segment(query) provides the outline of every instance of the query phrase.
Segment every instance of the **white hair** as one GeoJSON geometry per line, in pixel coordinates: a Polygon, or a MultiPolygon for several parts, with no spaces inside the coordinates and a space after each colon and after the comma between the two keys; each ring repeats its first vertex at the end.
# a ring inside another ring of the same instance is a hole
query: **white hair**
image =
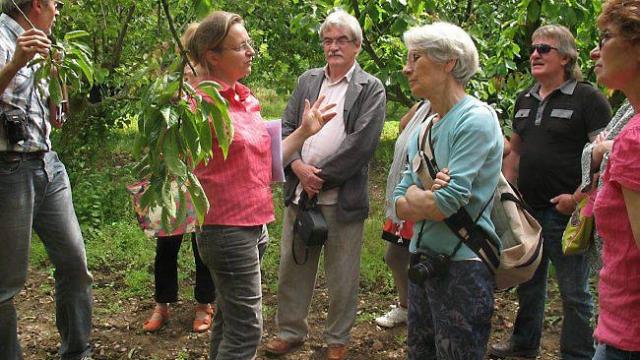
{"type": "Polygon", "coordinates": [[[452,76],[460,83],[464,86],[479,69],[479,57],[477,49],[471,37],[461,28],[453,24],[445,22],[436,22],[432,24],[412,28],[404,33],[403,39],[408,49],[427,54],[434,62],[443,63],[455,59],[456,63],[452,71],[452,76]]]}
{"type": "Polygon", "coordinates": [[[341,28],[347,30],[351,35],[354,41],[360,44],[362,43],[362,38],[363,38],[361,26],[356,18],[345,11],[339,8],[329,14],[321,25],[318,32],[320,37],[322,39],[324,31],[330,28],[341,28]]]}

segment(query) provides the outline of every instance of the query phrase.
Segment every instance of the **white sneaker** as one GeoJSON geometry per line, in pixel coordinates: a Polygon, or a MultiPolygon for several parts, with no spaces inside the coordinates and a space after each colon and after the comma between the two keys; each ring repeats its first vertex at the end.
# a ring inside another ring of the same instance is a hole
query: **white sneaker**
{"type": "Polygon", "coordinates": [[[407,309],[403,308],[400,306],[392,306],[392,309],[384,315],[379,317],[374,320],[380,326],[386,328],[391,328],[407,323],[407,309]]]}

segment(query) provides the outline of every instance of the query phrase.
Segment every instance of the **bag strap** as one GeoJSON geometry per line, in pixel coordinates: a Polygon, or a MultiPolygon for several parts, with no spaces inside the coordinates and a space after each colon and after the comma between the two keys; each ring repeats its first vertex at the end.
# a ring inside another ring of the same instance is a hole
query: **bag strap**
{"type": "Polygon", "coordinates": [[[299,262],[296,255],[295,246],[295,236],[293,236],[292,239],[292,253],[294,261],[297,265],[305,265],[308,260],[308,254],[309,256],[308,249],[309,251],[308,247],[305,246],[305,251],[304,258],[303,262],[299,262]]]}
{"type": "MultiPolygon", "coordinates": [[[[492,195],[478,215],[474,222],[465,207],[461,207],[456,213],[444,220],[446,225],[451,229],[453,233],[479,257],[493,274],[498,267],[500,262],[499,255],[499,245],[491,238],[476,224],[479,219],[493,199],[492,195]]],[[[428,170],[428,175],[434,181],[439,170],[433,151],[433,141],[431,132],[433,121],[433,117],[430,124],[427,129],[420,134],[418,151],[426,164],[428,170]]],[[[422,166],[419,170],[423,173],[423,176],[427,175],[425,170],[422,166]]]]}

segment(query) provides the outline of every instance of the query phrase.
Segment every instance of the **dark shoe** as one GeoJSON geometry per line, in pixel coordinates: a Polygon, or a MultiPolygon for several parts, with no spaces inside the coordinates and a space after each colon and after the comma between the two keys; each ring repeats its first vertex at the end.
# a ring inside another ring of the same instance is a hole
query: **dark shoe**
{"type": "Polygon", "coordinates": [[[278,356],[286,354],[291,352],[295,350],[299,347],[304,343],[303,341],[295,342],[290,342],[280,338],[276,337],[270,341],[265,345],[265,351],[267,355],[278,356]]]}
{"type": "Polygon", "coordinates": [[[343,344],[330,344],[328,347],[326,359],[329,360],[342,360],[346,358],[347,350],[347,346],[343,344]]]}
{"type": "Polygon", "coordinates": [[[511,340],[507,340],[500,343],[494,344],[489,347],[488,355],[492,358],[496,358],[501,359],[514,357],[519,358],[534,359],[538,356],[539,350],[537,349],[530,349],[520,348],[514,345],[511,340]]]}

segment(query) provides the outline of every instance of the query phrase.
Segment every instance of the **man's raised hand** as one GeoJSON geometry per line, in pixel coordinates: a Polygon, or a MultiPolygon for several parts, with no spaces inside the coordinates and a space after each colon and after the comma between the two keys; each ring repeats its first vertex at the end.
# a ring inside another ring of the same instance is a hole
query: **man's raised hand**
{"type": "Polygon", "coordinates": [[[51,46],[51,42],[45,33],[38,29],[34,28],[27,30],[17,38],[15,53],[12,59],[13,64],[18,68],[23,68],[37,53],[44,57],[48,56],[51,46]]]}

